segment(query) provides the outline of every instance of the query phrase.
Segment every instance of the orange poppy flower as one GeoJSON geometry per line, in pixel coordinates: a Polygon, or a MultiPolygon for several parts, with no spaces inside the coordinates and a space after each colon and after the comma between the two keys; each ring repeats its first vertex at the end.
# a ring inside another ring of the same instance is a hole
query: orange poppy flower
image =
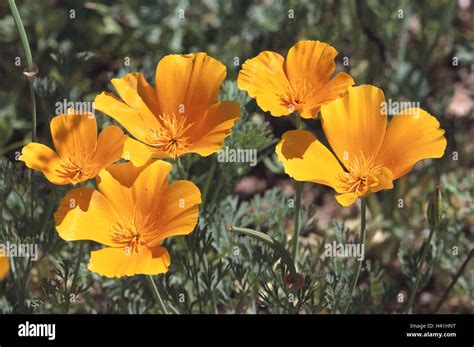
{"type": "Polygon", "coordinates": [[[333,47],[320,41],[300,41],[289,50],[286,60],[280,54],[269,51],[261,52],[257,57],[247,60],[243,65],[238,77],[238,85],[240,89],[247,91],[250,96],[255,99],[259,107],[264,111],[268,111],[274,116],[285,116],[297,111],[304,118],[316,118],[321,106],[345,94],[348,88],[354,84],[352,77],[346,73],[340,72],[331,78],[336,66],[334,59],[339,52],[333,47]]]}
{"type": "Polygon", "coordinates": [[[84,187],[74,189],[64,197],[55,215],[56,229],[60,237],[67,241],[82,240],[93,240],[108,247],[92,252],[88,269],[110,278],[143,274],[152,275],[166,272],[170,264],[170,257],[166,249],[160,245],[167,237],[191,233],[197,222],[201,198],[199,189],[190,181],[177,181],[169,185],[167,181],[172,165],[163,161],[156,161],[151,164],[136,168],[131,162],[114,164],[101,171],[97,177],[98,190],[84,187]]]}
{"type": "Polygon", "coordinates": [[[9,258],[4,256],[0,256],[0,281],[1,281],[6,278],[10,270],[10,267],[9,258]]]}
{"type": "Polygon", "coordinates": [[[95,98],[95,108],[109,115],[125,127],[137,140],[129,138],[125,143],[124,158],[131,160],[136,165],[142,165],[151,158],[175,158],[187,153],[197,153],[203,156],[207,156],[218,151],[223,145],[224,139],[231,133],[231,129],[240,115],[240,108],[237,103],[230,101],[218,101],[220,86],[226,75],[226,66],[204,53],[182,55],[167,55],[158,63],[155,80],[156,90],[148,84],[141,73],[132,73],[111,81],[122,100],[109,93],[103,92],[95,98]]]}
{"type": "Polygon", "coordinates": [[[67,114],[55,116],[51,121],[50,125],[53,141],[57,153],[50,148],[42,144],[33,142],[24,146],[19,160],[24,161],[27,167],[42,172],[51,183],[59,185],[76,184],[94,178],[100,170],[120,159],[126,137],[121,129],[116,126],[106,126],[97,138],[97,125],[95,116],[89,113],[81,114],[76,113],[73,109],[69,109],[67,114]]]}
{"type": "Polygon", "coordinates": [[[369,84],[350,88],[347,95],[322,107],[321,112],[323,130],[335,155],[320,142],[308,131],[290,131],[285,133],[276,148],[276,152],[287,173],[296,180],[313,182],[333,187],[338,194],[336,198],[341,205],[348,206],[360,198],[383,189],[390,189],[394,186],[392,182],[410,172],[418,161],[429,158],[439,158],[443,156],[447,142],[444,136],[444,132],[436,118],[419,108],[407,109],[394,116],[387,127],[387,116],[384,110],[384,93],[379,89],[369,84]]]}

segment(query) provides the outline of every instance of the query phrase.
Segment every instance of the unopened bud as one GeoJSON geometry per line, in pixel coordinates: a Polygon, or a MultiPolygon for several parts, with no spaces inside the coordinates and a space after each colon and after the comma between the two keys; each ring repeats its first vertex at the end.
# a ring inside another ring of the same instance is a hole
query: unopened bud
{"type": "Polygon", "coordinates": [[[442,218],[443,209],[442,204],[442,195],[441,190],[439,186],[437,186],[435,191],[429,201],[427,211],[427,218],[429,225],[433,228],[437,227],[441,224],[442,218]]]}

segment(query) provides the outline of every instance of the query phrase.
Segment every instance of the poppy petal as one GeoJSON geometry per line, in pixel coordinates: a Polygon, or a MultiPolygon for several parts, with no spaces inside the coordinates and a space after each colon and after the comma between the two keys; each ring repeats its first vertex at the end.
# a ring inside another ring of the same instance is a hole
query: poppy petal
{"type": "Polygon", "coordinates": [[[93,159],[98,165],[98,167],[102,168],[113,163],[121,158],[123,151],[125,141],[127,137],[119,127],[115,126],[106,126],[101,132],[98,137],[97,144],[97,148],[93,159]]]}
{"type": "Polygon", "coordinates": [[[388,168],[393,172],[394,180],[408,173],[419,160],[430,158],[441,158],[444,154],[446,148],[447,142],[444,136],[444,130],[440,128],[440,124],[437,119],[424,110],[417,108],[411,108],[401,112],[394,117],[389,124],[380,152],[377,159],[377,163],[383,165],[388,168]]]}
{"type": "Polygon", "coordinates": [[[147,123],[138,111],[133,109],[114,95],[110,93],[104,92],[98,95],[97,95],[94,101],[94,108],[110,116],[122,125],[128,132],[141,141],[146,141],[147,136],[152,125],[147,123]]]}
{"type": "Polygon", "coordinates": [[[288,115],[293,112],[292,108],[282,101],[282,97],[286,96],[290,91],[290,86],[284,70],[284,58],[279,54],[269,51],[265,51],[260,53],[257,57],[247,60],[243,65],[239,73],[237,82],[240,89],[247,91],[250,97],[255,98],[258,105],[265,112],[269,111],[274,116],[283,116],[288,115]]]}
{"type": "Polygon", "coordinates": [[[276,147],[276,152],[279,160],[283,165],[286,173],[295,180],[313,182],[330,186],[337,190],[338,183],[337,179],[338,175],[345,172],[333,154],[308,131],[294,130],[283,134],[282,138],[276,147]]]}
{"type": "Polygon", "coordinates": [[[124,144],[124,148],[122,156],[124,159],[129,160],[136,166],[142,166],[152,158],[164,158],[169,157],[167,153],[159,151],[156,149],[132,138],[127,137],[124,144]]]}
{"type": "Polygon", "coordinates": [[[195,53],[193,54],[180,55],[174,54],[165,56],[157,65],[155,81],[160,108],[163,113],[169,115],[185,114],[191,124],[201,117],[209,106],[217,102],[220,87],[226,75],[226,67],[220,62],[204,53],[195,53]]]}
{"type": "Polygon", "coordinates": [[[382,167],[380,172],[377,171],[369,176],[369,190],[373,193],[382,190],[392,189],[393,187],[393,181],[394,179],[393,174],[390,169],[386,167],[382,167]]]}
{"type": "MultiPolygon", "coordinates": [[[[141,211],[153,212],[157,211],[157,206],[160,199],[165,198],[166,194],[164,191],[167,188],[168,176],[172,169],[172,165],[171,164],[161,160],[157,160],[144,168],[138,175],[132,187],[132,191],[134,195],[134,205],[141,211]]],[[[164,214],[160,209],[159,213],[164,214]]]]}
{"type": "Polygon", "coordinates": [[[10,265],[9,258],[4,256],[0,256],[0,281],[6,278],[10,270],[10,265]]]}
{"type": "Polygon", "coordinates": [[[56,229],[60,237],[66,241],[87,240],[91,240],[109,246],[119,246],[112,239],[111,226],[117,222],[120,218],[116,211],[106,198],[99,192],[87,187],[82,187],[73,190],[66,195],[61,202],[54,216],[56,223],[56,229]]]}
{"type": "Polygon", "coordinates": [[[109,278],[138,275],[138,274],[149,275],[154,275],[167,272],[170,262],[170,258],[169,254],[165,248],[161,247],[150,248],[146,247],[140,247],[138,252],[128,252],[126,248],[105,248],[91,252],[91,257],[88,266],[89,270],[109,278]]]}
{"type": "Polygon", "coordinates": [[[337,99],[342,96],[347,92],[348,88],[354,84],[354,81],[351,76],[344,72],[340,72],[332,79],[316,94],[314,98],[310,99],[307,104],[308,104],[299,114],[304,118],[315,118],[320,110],[321,106],[326,104],[333,100],[337,99]]]}
{"type": "Polygon", "coordinates": [[[298,84],[306,80],[310,81],[313,88],[319,91],[329,80],[331,75],[334,71],[336,66],[335,59],[339,52],[333,47],[325,43],[318,41],[307,41],[300,41],[293,46],[289,51],[284,65],[287,77],[294,90],[301,86],[298,84]]]}
{"type": "Polygon", "coordinates": [[[131,188],[139,174],[145,169],[146,165],[135,167],[132,162],[125,162],[123,163],[113,164],[100,171],[97,177],[97,186],[99,190],[114,207],[118,211],[125,216],[133,216],[133,207],[131,210],[130,206],[135,206],[131,188]]]}
{"type": "Polygon", "coordinates": [[[96,118],[91,114],[62,114],[54,117],[50,122],[51,132],[55,148],[61,158],[72,158],[81,153],[92,153],[95,151],[97,142],[97,127],[96,118]]]}
{"type": "Polygon", "coordinates": [[[348,168],[349,164],[355,161],[357,158],[367,160],[376,158],[383,141],[386,129],[387,117],[383,110],[384,95],[381,89],[368,85],[362,85],[357,87],[352,87],[348,89],[348,93],[343,97],[329,103],[321,107],[322,122],[322,126],[327,139],[331,147],[341,162],[348,168]]]}
{"type": "Polygon", "coordinates": [[[232,128],[240,116],[240,105],[231,101],[224,101],[213,105],[207,110],[203,118],[197,125],[193,135],[195,139],[192,151],[201,155],[202,156],[207,156],[216,152],[222,148],[225,138],[229,136],[232,128]]]}
{"type": "Polygon", "coordinates": [[[336,195],[336,199],[341,205],[346,207],[351,205],[360,197],[354,192],[350,192],[348,193],[347,193],[336,195]]]}
{"type": "Polygon", "coordinates": [[[160,114],[156,92],[153,87],[150,86],[142,74],[136,72],[130,73],[120,78],[114,78],[111,82],[122,100],[134,110],[138,112],[146,124],[150,126],[153,124],[157,125],[156,116],[160,114]]]}
{"type": "Polygon", "coordinates": [[[171,236],[191,234],[197,224],[199,212],[199,205],[201,202],[201,194],[198,187],[190,181],[185,181],[177,181],[166,187],[162,195],[159,206],[160,218],[159,236],[151,241],[148,246],[154,246],[159,245],[165,239],[171,236]]]}
{"type": "Polygon", "coordinates": [[[61,160],[53,150],[43,144],[37,143],[30,143],[23,147],[21,157],[20,155],[19,160],[24,161],[26,166],[34,170],[41,171],[50,182],[54,184],[61,185],[70,184],[69,180],[58,175],[58,173],[61,168],[61,160]]]}

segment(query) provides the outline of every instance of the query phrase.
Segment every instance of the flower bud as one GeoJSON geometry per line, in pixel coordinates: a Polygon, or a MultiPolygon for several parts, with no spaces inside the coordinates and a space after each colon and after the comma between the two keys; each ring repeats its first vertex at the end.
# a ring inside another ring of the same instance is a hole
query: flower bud
{"type": "Polygon", "coordinates": [[[441,223],[443,210],[442,205],[442,195],[441,190],[439,186],[437,186],[435,191],[429,201],[427,211],[427,219],[430,226],[432,228],[438,227],[441,223]]]}

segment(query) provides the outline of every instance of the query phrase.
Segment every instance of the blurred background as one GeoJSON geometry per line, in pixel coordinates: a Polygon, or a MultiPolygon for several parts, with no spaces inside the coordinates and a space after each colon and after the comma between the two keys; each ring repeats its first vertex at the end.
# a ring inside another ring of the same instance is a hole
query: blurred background
{"type": "MultiPolygon", "coordinates": [[[[142,72],[151,84],[157,62],[166,54],[204,51],[227,65],[227,82],[223,85],[222,97],[238,100],[244,109],[242,118],[227,146],[259,149],[259,164],[253,168],[240,164],[217,169],[214,195],[210,194],[216,214],[230,214],[235,222],[281,236],[290,235],[292,211],[280,211],[274,206],[283,205],[293,193],[292,182],[283,172],[273,153],[275,143],[285,131],[295,127],[289,118],[274,118],[264,113],[243,93],[237,90],[235,81],[242,62],[264,50],[276,51],[285,56],[289,48],[302,39],[320,40],[334,46],[340,52],[337,58],[338,70],[350,72],[357,84],[370,83],[382,88],[387,100],[416,102],[439,120],[448,140],[445,156],[441,160],[421,162],[409,175],[397,181],[394,189],[370,196],[367,248],[368,259],[361,277],[361,288],[352,312],[389,313],[399,311],[403,305],[395,299],[399,293],[407,295],[419,250],[428,233],[425,217],[426,202],[437,184],[442,185],[446,220],[435,236],[423,287],[415,305],[415,312],[431,312],[473,246],[474,136],[473,107],[474,75],[474,5],[471,0],[393,1],[282,0],[124,1],[22,1],[17,3],[30,42],[34,64],[40,69],[34,80],[38,119],[38,142],[52,144],[48,125],[55,112],[57,101],[92,101],[100,91],[111,90],[110,79],[134,71],[142,72]]],[[[7,2],[0,3],[0,152],[3,168],[3,185],[19,191],[4,190],[2,200],[3,237],[17,233],[19,239],[40,237],[21,223],[24,210],[12,196],[25,193],[14,155],[31,139],[31,103],[26,76],[22,75],[26,60],[7,2]]],[[[312,303],[297,308],[301,312],[338,312],[338,302],[353,264],[349,261],[323,260],[317,251],[325,242],[354,237],[358,230],[358,207],[344,208],[338,205],[331,190],[315,184],[305,184],[303,190],[305,217],[302,252],[309,252],[314,259],[301,266],[314,276],[312,303]]],[[[41,222],[43,265],[25,267],[31,274],[22,279],[31,293],[20,298],[12,294],[16,284],[1,284],[6,294],[0,301],[2,311],[64,312],[64,307],[57,309],[48,296],[57,293],[46,282],[64,275],[60,260],[75,250],[53,235],[51,214],[65,189],[53,189],[38,175],[40,199],[53,200],[50,210],[41,207],[37,212],[41,222]]],[[[228,259],[232,280],[217,285],[222,293],[212,308],[215,312],[290,312],[287,307],[279,307],[268,283],[253,282],[245,284],[243,269],[258,277],[251,260],[240,269],[228,259]]],[[[83,270],[84,282],[93,288],[79,292],[84,302],[73,310],[80,312],[143,312],[131,304],[142,299],[115,289],[105,294],[100,291],[102,279],[83,270]],[[127,305],[120,301],[128,294],[127,305]]],[[[470,263],[439,312],[473,312],[474,268],[470,263]]],[[[207,256],[219,263],[238,241],[223,236],[222,219],[210,228],[214,243],[207,256]]],[[[197,181],[211,160],[192,157],[184,163],[197,181]]],[[[193,283],[168,279],[159,284],[170,292],[179,285],[193,293],[193,283]]],[[[310,120],[304,125],[323,138],[318,120],[310,120]]],[[[111,119],[103,115],[99,119],[102,124],[110,123],[111,119]]],[[[55,299],[63,304],[67,291],[55,299]]],[[[196,305],[181,310],[196,312],[196,305]]],[[[166,299],[173,303],[173,293],[166,299]]]]}

